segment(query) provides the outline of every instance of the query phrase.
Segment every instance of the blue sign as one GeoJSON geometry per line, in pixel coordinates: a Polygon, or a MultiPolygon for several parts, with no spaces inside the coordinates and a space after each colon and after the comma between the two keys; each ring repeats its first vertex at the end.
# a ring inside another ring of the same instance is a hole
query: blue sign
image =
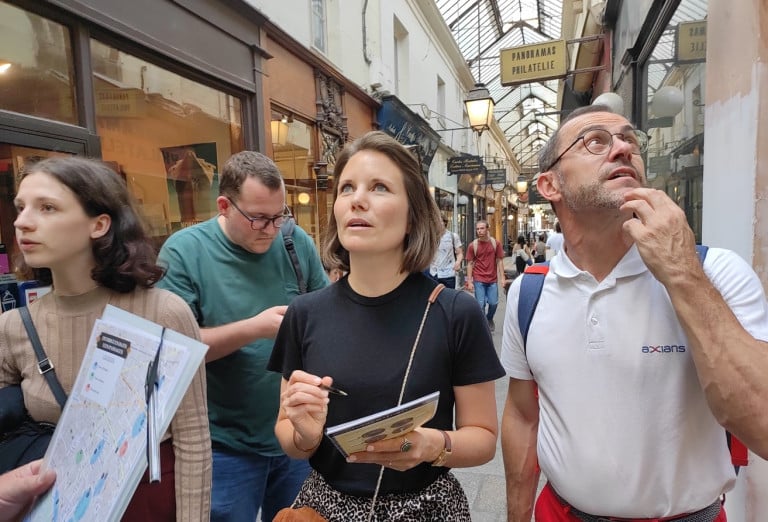
{"type": "Polygon", "coordinates": [[[421,164],[423,174],[427,175],[432,160],[440,142],[440,136],[429,125],[425,120],[409,109],[396,97],[392,95],[382,96],[382,105],[377,114],[380,129],[393,137],[403,145],[415,147],[421,164]]]}

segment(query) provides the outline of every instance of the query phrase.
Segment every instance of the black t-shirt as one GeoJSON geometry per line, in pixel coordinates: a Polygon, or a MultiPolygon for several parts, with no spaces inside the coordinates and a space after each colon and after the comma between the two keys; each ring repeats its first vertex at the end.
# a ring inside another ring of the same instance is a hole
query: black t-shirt
{"type": "MultiPolygon", "coordinates": [[[[357,295],[349,286],[346,277],[327,288],[297,297],[290,305],[278,333],[268,368],[280,372],[287,380],[294,370],[300,369],[319,376],[332,376],[335,385],[348,393],[348,398],[331,395],[326,426],[331,426],[396,406],[409,357],[428,298],[435,286],[433,281],[418,273],[409,276],[398,288],[387,294],[373,298],[357,295]]],[[[440,398],[436,416],[425,426],[453,430],[454,398],[453,387],[491,381],[504,376],[483,314],[474,298],[462,291],[444,289],[429,312],[415,356],[403,399],[404,403],[439,389],[440,398]]],[[[309,462],[335,489],[353,495],[372,496],[378,476],[379,465],[350,464],[328,439],[324,439],[309,462]]],[[[381,493],[418,491],[431,483],[446,470],[424,463],[406,472],[385,469],[381,489],[381,493]]]]}

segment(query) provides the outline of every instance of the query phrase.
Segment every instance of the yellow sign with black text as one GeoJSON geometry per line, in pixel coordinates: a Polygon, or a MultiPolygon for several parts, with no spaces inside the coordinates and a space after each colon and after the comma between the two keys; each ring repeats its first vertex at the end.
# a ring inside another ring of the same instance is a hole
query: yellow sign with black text
{"type": "Polygon", "coordinates": [[[698,62],[705,61],[706,57],[706,21],[682,22],[677,26],[676,51],[676,58],[678,62],[698,62]]]}
{"type": "Polygon", "coordinates": [[[564,77],[567,73],[566,64],[566,44],[564,39],[542,43],[504,49],[500,51],[501,77],[501,85],[507,86],[535,81],[539,81],[564,77]]]}

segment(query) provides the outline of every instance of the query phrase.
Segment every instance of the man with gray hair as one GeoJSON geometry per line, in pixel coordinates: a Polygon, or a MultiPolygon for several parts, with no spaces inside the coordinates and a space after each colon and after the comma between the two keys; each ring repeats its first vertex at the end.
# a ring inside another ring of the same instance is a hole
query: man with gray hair
{"type": "Polygon", "coordinates": [[[510,379],[502,421],[501,439],[507,482],[507,509],[509,522],[530,521],[537,489],[539,464],[548,481],[535,504],[536,520],[550,522],[673,520],[680,522],[722,522],[727,519],[720,498],[734,486],[736,477],[726,442],[726,429],[763,457],[768,456],[768,304],[760,281],[750,265],[733,252],[721,248],[698,249],[684,212],[665,192],[647,188],[643,158],[649,137],[621,116],[600,105],[574,110],[540,153],[539,193],[553,205],[563,232],[564,246],[548,267],[515,279],[509,291],[500,359],[510,379]],[[528,284],[535,276],[541,285],[534,296],[528,284]]]}
{"type": "MultiPolygon", "coordinates": [[[[167,273],[158,286],[174,292],[186,300],[200,324],[202,341],[210,347],[206,357],[208,404],[213,454],[212,521],[254,521],[260,508],[262,520],[272,520],[278,510],[291,504],[309,471],[307,461],[291,459],[284,454],[274,434],[280,399],[280,375],[266,370],[275,337],[288,304],[300,291],[291,259],[280,237],[281,226],[292,216],[285,202],[285,187],[281,174],[272,160],[258,152],[244,151],[232,156],[222,168],[217,201],[218,216],[175,233],[163,244],[158,260],[167,266],[167,273]]],[[[303,230],[296,226],[293,235],[293,242],[309,292],[324,287],[328,281],[313,242],[303,230]]]]}

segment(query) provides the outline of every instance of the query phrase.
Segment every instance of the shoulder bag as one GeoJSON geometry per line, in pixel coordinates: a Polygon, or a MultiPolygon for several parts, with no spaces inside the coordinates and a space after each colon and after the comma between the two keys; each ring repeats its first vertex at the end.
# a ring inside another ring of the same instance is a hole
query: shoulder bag
{"type": "MultiPolygon", "coordinates": [[[[0,389],[3,407],[0,411],[0,426],[2,430],[0,437],[0,473],[4,473],[44,456],[54,431],[55,424],[33,420],[25,410],[23,394],[19,385],[15,385],[0,389]]],[[[44,375],[57,401],[63,410],[67,396],[55,375],[54,368],[44,351],[27,308],[21,307],[19,312],[38,361],[38,371],[44,375]]]]}

